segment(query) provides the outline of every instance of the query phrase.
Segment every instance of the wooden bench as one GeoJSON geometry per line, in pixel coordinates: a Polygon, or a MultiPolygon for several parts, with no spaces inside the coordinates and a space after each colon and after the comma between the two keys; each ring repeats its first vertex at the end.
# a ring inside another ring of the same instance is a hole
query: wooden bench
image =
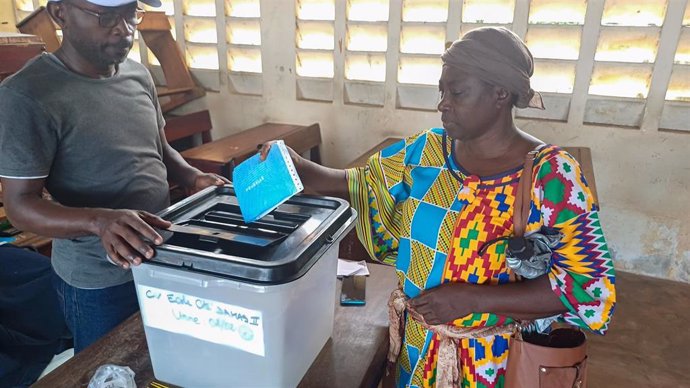
{"type": "MultiPolygon", "coordinates": [[[[586,147],[561,147],[575,158],[580,164],[582,171],[591,190],[595,201],[598,203],[598,199],[590,148],[586,147]]],[[[370,262],[371,258],[357,237],[355,229],[354,229],[344,237],[339,246],[339,257],[343,259],[359,261],[365,259],[370,262]]],[[[361,167],[366,165],[369,158],[376,153],[390,145],[403,139],[391,137],[386,139],[361,155],[348,164],[347,168],[361,167]]]]}
{"type": "Polygon", "coordinates": [[[165,118],[166,124],[164,129],[167,141],[171,143],[183,140],[190,140],[190,143],[186,148],[191,148],[195,145],[191,141],[196,135],[200,135],[200,144],[205,144],[213,141],[211,131],[213,127],[208,109],[200,111],[179,116],[174,116],[170,115],[165,118]]]}
{"type": "Polygon", "coordinates": [[[320,164],[319,146],[321,142],[320,128],[318,123],[305,126],[301,125],[270,123],[266,123],[222,138],[182,152],[182,156],[192,165],[205,172],[215,173],[230,178],[233,166],[254,155],[257,151],[257,145],[272,140],[282,139],[289,146],[300,154],[310,151],[310,159],[320,164]]]}

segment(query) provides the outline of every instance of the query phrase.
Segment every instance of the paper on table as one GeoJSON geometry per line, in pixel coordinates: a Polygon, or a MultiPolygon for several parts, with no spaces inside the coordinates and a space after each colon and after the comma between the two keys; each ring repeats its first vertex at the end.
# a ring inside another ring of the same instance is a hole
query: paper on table
{"type": "Polygon", "coordinates": [[[365,261],[363,260],[358,262],[338,259],[337,276],[344,276],[365,275],[369,275],[369,271],[365,261]]]}

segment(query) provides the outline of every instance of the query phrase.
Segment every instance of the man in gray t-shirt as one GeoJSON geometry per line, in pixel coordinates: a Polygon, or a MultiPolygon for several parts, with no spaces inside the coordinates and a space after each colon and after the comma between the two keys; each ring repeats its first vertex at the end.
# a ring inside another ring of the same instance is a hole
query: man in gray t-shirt
{"type": "MultiPolygon", "coordinates": [[[[143,66],[126,58],[133,41],[133,35],[143,13],[133,0],[51,0],[48,5],[49,14],[63,30],[63,44],[55,54],[45,54],[31,60],[21,71],[0,84],[0,174],[7,213],[15,227],[54,238],[52,257],[53,268],[58,277],[58,289],[68,324],[75,338],[75,351],[81,350],[137,310],[136,296],[129,267],[153,256],[153,250],[143,239],[159,244],[163,241],[152,227],[165,228],[170,224],[152,214],[169,205],[168,179],[193,190],[225,183],[220,177],[202,172],[188,165],[164,138],[164,121],[150,74],[143,66]],[[41,198],[44,187],[52,194],[53,201],[41,198]]],[[[143,0],[147,5],[159,6],[160,0],[143,0]]]]}

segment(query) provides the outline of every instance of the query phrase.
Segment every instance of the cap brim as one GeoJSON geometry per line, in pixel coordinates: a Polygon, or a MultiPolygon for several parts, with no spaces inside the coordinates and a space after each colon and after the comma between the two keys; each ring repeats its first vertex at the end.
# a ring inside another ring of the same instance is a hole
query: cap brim
{"type": "MultiPolygon", "coordinates": [[[[107,7],[115,7],[137,2],[137,0],[86,0],[89,2],[96,5],[107,7]]],[[[162,4],[160,0],[138,0],[139,1],[147,5],[154,7],[160,7],[162,4]]],[[[47,0],[50,2],[58,2],[62,0],[47,0]]]]}
{"type": "Polygon", "coordinates": [[[147,5],[154,7],[160,7],[162,4],[160,0],[138,0],[141,2],[147,5]]]}

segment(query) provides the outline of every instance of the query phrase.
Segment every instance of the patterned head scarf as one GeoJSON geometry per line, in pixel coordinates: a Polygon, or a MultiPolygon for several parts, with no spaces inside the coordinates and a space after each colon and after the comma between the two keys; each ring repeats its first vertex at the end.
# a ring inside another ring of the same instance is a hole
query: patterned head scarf
{"type": "Polygon", "coordinates": [[[516,107],[521,108],[531,107],[540,109],[544,109],[541,95],[530,87],[530,79],[534,70],[533,57],[526,45],[516,34],[503,27],[482,27],[466,33],[461,39],[454,42],[442,55],[442,62],[446,65],[458,68],[490,84],[502,87],[517,96],[516,107]]]}

